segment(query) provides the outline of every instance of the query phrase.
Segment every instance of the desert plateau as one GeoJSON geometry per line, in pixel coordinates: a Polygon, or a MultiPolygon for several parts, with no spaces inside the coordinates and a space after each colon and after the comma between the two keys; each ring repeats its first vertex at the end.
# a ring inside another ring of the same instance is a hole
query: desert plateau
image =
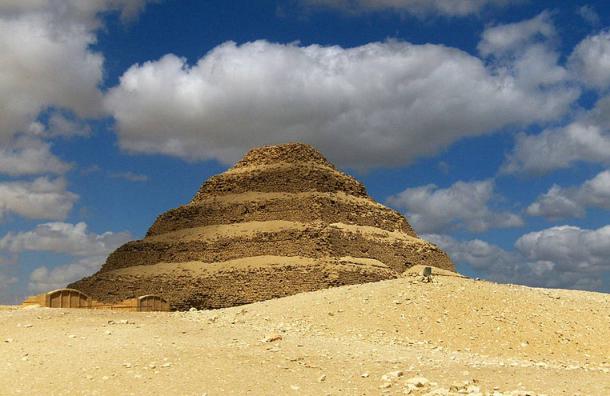
{"type": "Polygon", "coordinates": [[[321,290],[230,308],[176,312],[131,313],[97,310],[5,307],[0,313],[0,387],[2,394],[107,395],[241,395],[245,394],[320,395],[538,395],[610,395],[610,296],[600,293],[532,288],[473,280],[445,272],[433,271],[432,282],[423,283],[417,267],[398,279],[321,290]]]}

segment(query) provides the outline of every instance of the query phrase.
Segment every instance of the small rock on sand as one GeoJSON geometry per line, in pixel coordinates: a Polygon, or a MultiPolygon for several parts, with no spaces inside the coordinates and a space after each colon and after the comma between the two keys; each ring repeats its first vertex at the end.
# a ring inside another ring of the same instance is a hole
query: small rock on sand
{"type": "Polygon", "coordinates": [[[400,377],[403,375],[403,372],[399,370],[395,371],[393,371],[382,375],[381,379],[384,381],[391,381],[400,377]]]}
{"type": "Polygon", "coordinates": [[[413,377],[408,379],[406,382],[408,384],[413,385],[416,387],[422,387],[426,386],[429,382],[429,380],[427,378],[419,376],[415,377],[413,377]]]}
{"type": "Polygon", "coordinates": [[[274,335],[269,335],[262,339],[261,341],[265,343],[269,343],[277,341],[282,340],[282,336],[278,334],[272,334],[274,335]]]}

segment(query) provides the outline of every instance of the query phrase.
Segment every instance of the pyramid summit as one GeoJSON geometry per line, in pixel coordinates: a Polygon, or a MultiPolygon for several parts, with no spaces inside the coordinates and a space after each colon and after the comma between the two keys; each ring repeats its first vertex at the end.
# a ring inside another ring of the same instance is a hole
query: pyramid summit
{"type": "Polygon", "coordinates": [[[175,309],[227,307],[336,286],[369,282],[395,278],[412,266],[427,265],[453,271],[454,267],[447,255],[434,245],[419,238],[401,214],[376,202],[369,197],[364,186],[354,178],[338,170],[313,147],[299,142],[252,149],[230,169],[205,181],[190,203],[161,214],[150,228],[144,239],[127,243],[111,254],[98,273],[69,285],[101,301],[116,302],[139,295],[152,294],[163,296],[175,309]]]}

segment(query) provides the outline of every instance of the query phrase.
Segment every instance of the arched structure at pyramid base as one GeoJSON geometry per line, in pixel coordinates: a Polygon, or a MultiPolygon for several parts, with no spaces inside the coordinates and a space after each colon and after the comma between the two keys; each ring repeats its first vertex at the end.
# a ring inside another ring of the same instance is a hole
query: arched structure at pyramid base
{"type": "Polygon", "coordinates": [[[40,294],[26,298],[21,306],[30,307],[35,306],[51,308],[72,309],[100,309],[126,311],[146,312],[155,311],[170,311],[170,304],[162,297],[155,295],[143,295],[138,297],[128,298],[114,303],[102,302],[96,300],[81,291],[70,288],[63,288],[40,294]]]}

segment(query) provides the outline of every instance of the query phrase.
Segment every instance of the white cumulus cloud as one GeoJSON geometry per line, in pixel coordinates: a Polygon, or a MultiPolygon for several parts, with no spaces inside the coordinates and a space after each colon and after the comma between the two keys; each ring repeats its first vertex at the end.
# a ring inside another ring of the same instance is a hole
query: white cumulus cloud
{"type": "Polygon", "coordinates": [[[227,164],[239,158],[247,148],[258,145],[298,140],[316,145],[335,162],[358,168],[406,164],[418,157],[434,154],[462,137],[482,135],[510,125],[522,125],[554,119],[564,114],[579,92],[559,81],[527,83],[508,68],[487,68],[480,59],[459,50],[437,45],[416,45],[404,42],[373,43],[353,48],[287,45],[258,41],[239,45],[229,42],[215,48],[193,65],[171,54],[157,60],[133,66],[122,75],[119,85],[110,90],[105,100],[106,108],[115,117],[120,146],[131,152],[168,154],[192,160],[217,159],[227,164]]]}
{"type": "Polygon", "coordinates": [[[610,171],[606,170],[601,172],[591,179],[584,182],[581,186],[564,188],[554,184],[546,193],[538,197],[527,209],[528,214],[534,216],[542,216],[551,220],[572,217],[583,217],[587,207],[596,207],[606,209],[610,209],[610,171]]]}
{"type": "Polygon", "coordinates": [[[0,145],[0,173],[15,176],[43,174],[51,173],[58,174],[62,174],[68,171],[72,166],[64,162],[54,155],[51,151],[50,144],[37,138],[22,136],[12,143],[4,145],[0,145]]]}
{"type": "Polygon", "coordinates": [[[85,123],[80,121],[80,120],[68,117],[61,113],[55,112],[50,117],[48,121],[48,128],[47,135],[51,137],[61,136],[65,137],[82,136],[88,136],[91,132],[91,127],[85,123]]]}
{"type": "Polygon", "coordinates": [[[604,90],[610,87],[610,31],[607,30],[597,34],[589,36],[579,43],[574,50],[569,59],[570,64],[576,75],[586,84],[591,87],[604,90]]]}
{"type": "Polygon", "coordinates": [[[467,182],[459,181],[447,188],[440,188],[434,185],[408,188],[400,193],[389,197],[387,201],[389,205],[399,209],[404,210],[408,219],[418,233],[443,233],[455,228],[465,228],[471,231],[480,232],[493,228],[519,227],[523,225],[523,221],[519,215],[491,207],[494,197],[494,183],[491,179],[481,181],[467,182]]]}
{"type": "Polygon", "coordinates": [[[537,198],[536,201],[529,205],[526,211],[530,216],[542,216],[550,220],[572,217],[583,217],[585,213],[583,205],[577,200],[575,196],[564,189],[557,185],[553,185],[548,191],[537,198]]]}
{"type": "Polygon", "coordinates": [[[482,39],[478,45],[478,49],[483,55],[487,56],[491,55],[500,56],[524,50],[528,46],[534,43],[545,43],[555,38],[556,34],[556,30],[551,18],[551,14],[546,10],[533,18],[518,22],[507,24],[502,24],[486,28],[482,35],[482,39]]]}
{"type": "Polygon", "coordinates": [[[605,130],[596,125],[575,121],[564,127],[546,130],[536,135],[528,135],[521,133],[517,137],[515,146],[507,161],[503,167],[503,171],[509,173],[515,173],[519,172],[533,174],[543,174],[557,169],[566,168],[578,161],[597,162],[605,164],[610,163],[610,137],[605,130]]]}
{"type": "Polygon", "coordinates": [[[528,260],[552,262],[554,266],[554,270],[560,272],[575,272],[585,274],[599,274],[610,269],[610,225],[594,230],[590,230],[572,226],[558,226],[539,231],[526,234],[517,240],[515,246],[528,260]]]}
{"type": "Polygon", "coordinates": [[[57,253],[63,253],[78,256],[102,255],[107,253],[110,247],[115,247],[123,243],[130,238],[130,234],[126,232],[115,233],[111,232],[100,234],[89,232],[86,223],[82,222],[75,224],[60,222],[52,222],[37,225],[33,230],[25,232],[9,233],[0,240],[0,249],[13,253],[21,253],[25,251],[45,251],[57,253]]]}
{"type": "Polygon", "coordinates": [[[102,79],[102,55],[88,51],[88,47],[95,42],[95,36],[83,29],[72,27],[65,30],[52,24],[45,15],[24,15],[10,19],[0,13],[0,75],[4,76],[0,82],[0,139],[6,141],[18,132],[23,131],[37,117],[39,112],[50,106],[73,109],[79,116],[94,116],[100,111],[101,94],[96,87],[102,79]]]}
{"type": "Polygon", "coordinates": [[[497,275],[497,273],[511,273],[515,271],[515,266],[519,261],[514,254],[488,242],[478,239],[463,241],[458,240],[446,234],[423,234],[421,237],[436,244],[448,253],[455,263],[466,263],[476,270],[483,271],[484,273],[497,275]]]}
{"type": "Polygon", "coordinates": [[[502,172],[509,173],[543,174],[557,169],[566,168],[577,162],[591,162],[605,164],[610,164],[610,95],[601,98],[592,110],[577,117],[565,126],[546,129],[537,134],[528,135],[523,133],[517,135],[515,146],[502,167],[502,172]]]}
{"type": "Polygon", "coordinates": [[[445,250],[456,264],[467,264],[490,280],[507,283],[515,283],[539,287],[563,288],[608,291],[610,286],[602,279],[610,273],[610,225],[594,230],[590,230],[572,226],[561,226],[528,233],[517,239],[514,250],[507,250],[479,239],[462,241],[446,235],[433,234],[423,235],[422,237],[435,243],[445,250]]]}
{"type": "Polygon", "coordinates": [[[67,264],[53,267],[43,266],[38,267],[30,274],[29,285],[30,291],[35,293],[63,287],[67,284],[78,279],[91,274],[99,269],[109,253],[132,238],[130,232],[106,232],[99,234],[89,231],[85,223],[74,224],[61,222],[52,222],[37,225],[33,230],[6,234],[0,241],[0,250],[11,254],[19,266],[20,262],[19,256],[25,252],[48,252],[72,256],[75,260],[67,264]]]}
{"type": "Polygon", "coordinates": [[[49,223],[39,225],[33,231],[16,234],[10,234],[0,241],[0,245],[5,244],[12,252],[35,251],[45,251],[57,253],[63,253],[74,256],[74,261],[66,264],[52,267],[44,266],[37,267],[30,275],[29,286],[30,291],[37,293],[64,287],[68,284],[97,271],[105,261],[109,253],[133,238],[129,232],[107,232],[100,234],[89,232],[85,223],[72,224],[66,223],[49,223]]]}
{"type": "Polygon", "coordinates": [[[569,85],[572,77],[566,68],[559,64],[560,55],[556,48],[558,39],[551,12],[545,11],[533,18],[515,23],[490,26],[485,29],[478,45],[478,50],[490,63],[490,67],[494,68],[498,74],[510,74],[515,76],[515,84],[525,89],[559,86],[563,84],[569,85]]]}
{"type": "Polygon", "coordinates": [[[31,181],[20,181],[0,182],[0,220],[8,214],[13,213],[27,218],[34,219],[62,220],[66,217],[79,196],[66,190],[66,181],[62,178],[51,179],[46,177],[41,177],[31,181]]]}
{"type": "Polygon", "coordinates": [[[319,7],[332,8],[349,12],[371,12],[388,10],[392,11],[405,12],[419,16],[431,15],[454,16],[465,16],[477,14],[487,7],[505,6],[512,2],[508,0],[300,0],[304,5],[310,7],[319,7]]]}
{"type": "Polygon", "coordinates": [[[100,12],[119,11],[125,18],[136,15],[145,5],[145,0],[94,0],[90,1],[72,0],[5,0],[0,3],[0,99],[0,143],[7,143],[16,133],[26,131],[28,127],[38,116],[40,112],[50,107],[69,109],[81,118],[100,115],[102,94],[98,89],[103,73],[103,56],[89,48],[96,42],[96,31],[102,25],[99,18],[100,12]]]}
{"type": "Polygon", "coordinates": [[[55,267],[50,268],[45,266],[38,267],[30,274],[28,288],[33,293],[38,293],[45,292],[65,287],[68,284],[84,277],[92,274],[99,269],[105,260],[105,256],[94,256],[77,259],[73,262],[55,267]]]}

